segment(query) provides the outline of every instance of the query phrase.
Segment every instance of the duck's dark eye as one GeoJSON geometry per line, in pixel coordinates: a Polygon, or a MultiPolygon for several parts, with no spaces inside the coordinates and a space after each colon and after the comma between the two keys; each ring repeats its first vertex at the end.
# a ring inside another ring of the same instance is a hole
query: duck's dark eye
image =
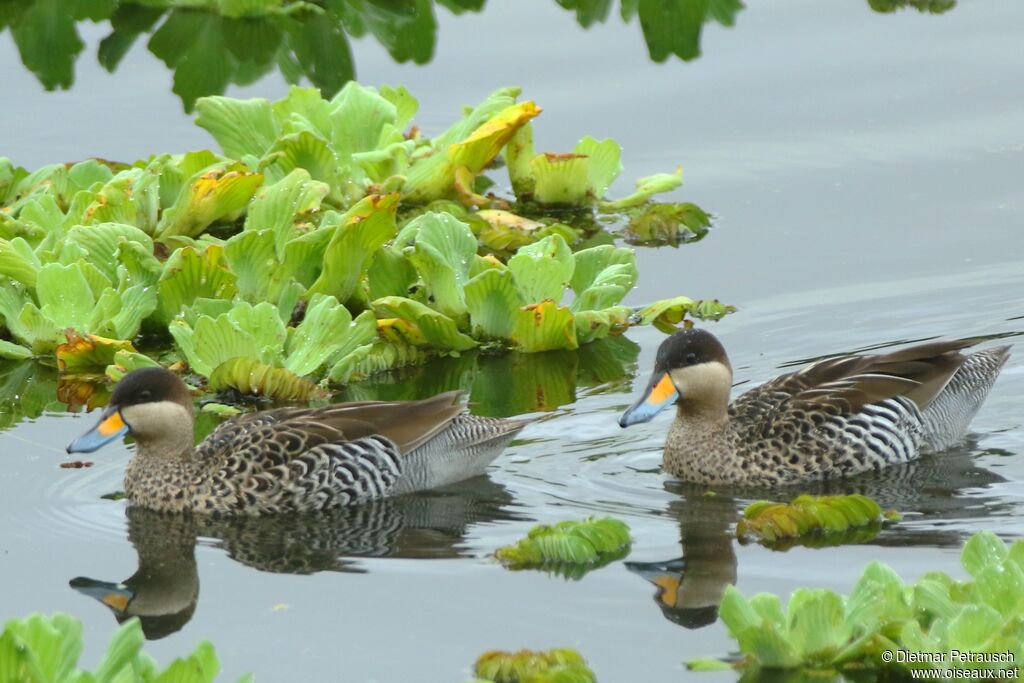
{"type": "Polygon", "coordinates": [[[691,352],[686,355],[685,360],[686,365],[694,365],[697,361],[697,357],[695,353],[691,352]]]}
{"type": "Polygon", "coordinates": [[[139,392],[138,397],[139,401],[142,402],[148,401],[152,399],[152,392],[147,389],[139,392]]]}

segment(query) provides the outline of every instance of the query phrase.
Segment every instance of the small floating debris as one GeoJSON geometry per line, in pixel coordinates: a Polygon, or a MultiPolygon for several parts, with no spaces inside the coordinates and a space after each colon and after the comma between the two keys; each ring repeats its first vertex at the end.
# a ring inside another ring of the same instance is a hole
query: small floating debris
{"type": "Polygon", "coordinates": [[[787,503],[767,501],[757,501],[746,507],[736,529],[737,537],[742,541],[755,540],[766,545],[774,545],[798,539],[798,543],[812,545],[832,545],[826,541],[837,534],[848,534],[855,531],[849,542],[868,540],[880,531],[884,521],[898,521],[899,515],[894,511],[883,512],[875,500],[860,494],[833,496],[800,495],[787,503]]]}
{"type": "Polygon", "coordinates": [[[524,649],[517,652],[491,651],[482,655],[476,662],[474,672],[478,678],[477,683],[596,683],[596,677],[583,658],[577,651],[569,648],[558,648],[544,651],[535,651],[524,649]]]}
{"type": "Polygon", "coordinates": [[[531,529],[527,537],[512,545],[499,548],[494,555],[508,569],[540,569],[560,574],[568,578],[579,579],[589,571],[626,556],[631,542],[629,527],[622,521],[612,518],[588,518],[582,521],[565,521],[552,525],[540,525],[531,529]]]}
{"type": "Polygon", "coordinates": [[[94,461],[86,461],[77,460],[73,461],[63,462],[59,464],[59,467],[63,469],[75,469],[88,468],[94,465],[94,461]]]}

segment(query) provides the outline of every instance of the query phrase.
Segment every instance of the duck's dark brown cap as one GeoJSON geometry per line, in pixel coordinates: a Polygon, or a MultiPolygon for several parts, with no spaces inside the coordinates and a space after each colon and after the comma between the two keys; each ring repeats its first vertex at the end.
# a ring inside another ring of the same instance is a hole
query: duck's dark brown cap
{"type": "Polygon", "coordinates": [[[678,368],[710,362],[719,362],[729,366],[729,361],[725,349],[715,336],[706,330],[697,328],[691,328],[677,332],[663,341],[658,349],[655,365],[655,372],[666,372],[678,368]]]}
{"type": "Polygon", "coordinates": [[[191,396],[186,385],[179,377],[170,371],[159,367],[151,367],[135,370],[125,375],[117,384],[111,397],[110,404],[119,408],[151,402],[172,401],[188,407],[192,405],[191,396]]]}

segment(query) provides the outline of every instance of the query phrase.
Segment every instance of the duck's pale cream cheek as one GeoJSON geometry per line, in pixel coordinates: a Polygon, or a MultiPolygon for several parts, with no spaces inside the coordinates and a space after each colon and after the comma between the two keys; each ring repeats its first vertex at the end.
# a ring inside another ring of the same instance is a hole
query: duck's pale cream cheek
{"type": "Polygon", "coordinates": [[[716,402],[723,401],[727,402],[731,391],[732,377],[731,369],[726,365],[720,362],[707,362],[696,365],[673,369],[669,373],[682,399],[687,400],[716,402]]]}
{"type": "Polygon", "coordinates": [[[158,441],[169,440],[178,441],[187,438],[191,443],[193,415],[183,406],[173,401],[162,401],[126,406],[120,411],[125,423],[129,426],[131,435],[137,440],[158,441]]]}

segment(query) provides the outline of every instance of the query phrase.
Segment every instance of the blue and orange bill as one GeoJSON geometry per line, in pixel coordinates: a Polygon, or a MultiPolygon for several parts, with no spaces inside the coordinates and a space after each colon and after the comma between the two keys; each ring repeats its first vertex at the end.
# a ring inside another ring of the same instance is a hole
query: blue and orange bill
{"type": "Polygon", "coordinates": [[[128,433],[129,427],[124,421],[119,411],[113,407],[108,407],[103,413],[100,420],[96,426],[70,443],[66,449],[68,453],[90,453],[95,451],[114,440],[128,433]]]}
{"type": "Polygon", "coordinates": [[[624,412],[619,420],[620,427],[626,427],[650,420],[660,412],[677,401],[679,396],[671,379],[667,373],[656,372],[652,377],[645,391],[638,401],[624,412]]]}

